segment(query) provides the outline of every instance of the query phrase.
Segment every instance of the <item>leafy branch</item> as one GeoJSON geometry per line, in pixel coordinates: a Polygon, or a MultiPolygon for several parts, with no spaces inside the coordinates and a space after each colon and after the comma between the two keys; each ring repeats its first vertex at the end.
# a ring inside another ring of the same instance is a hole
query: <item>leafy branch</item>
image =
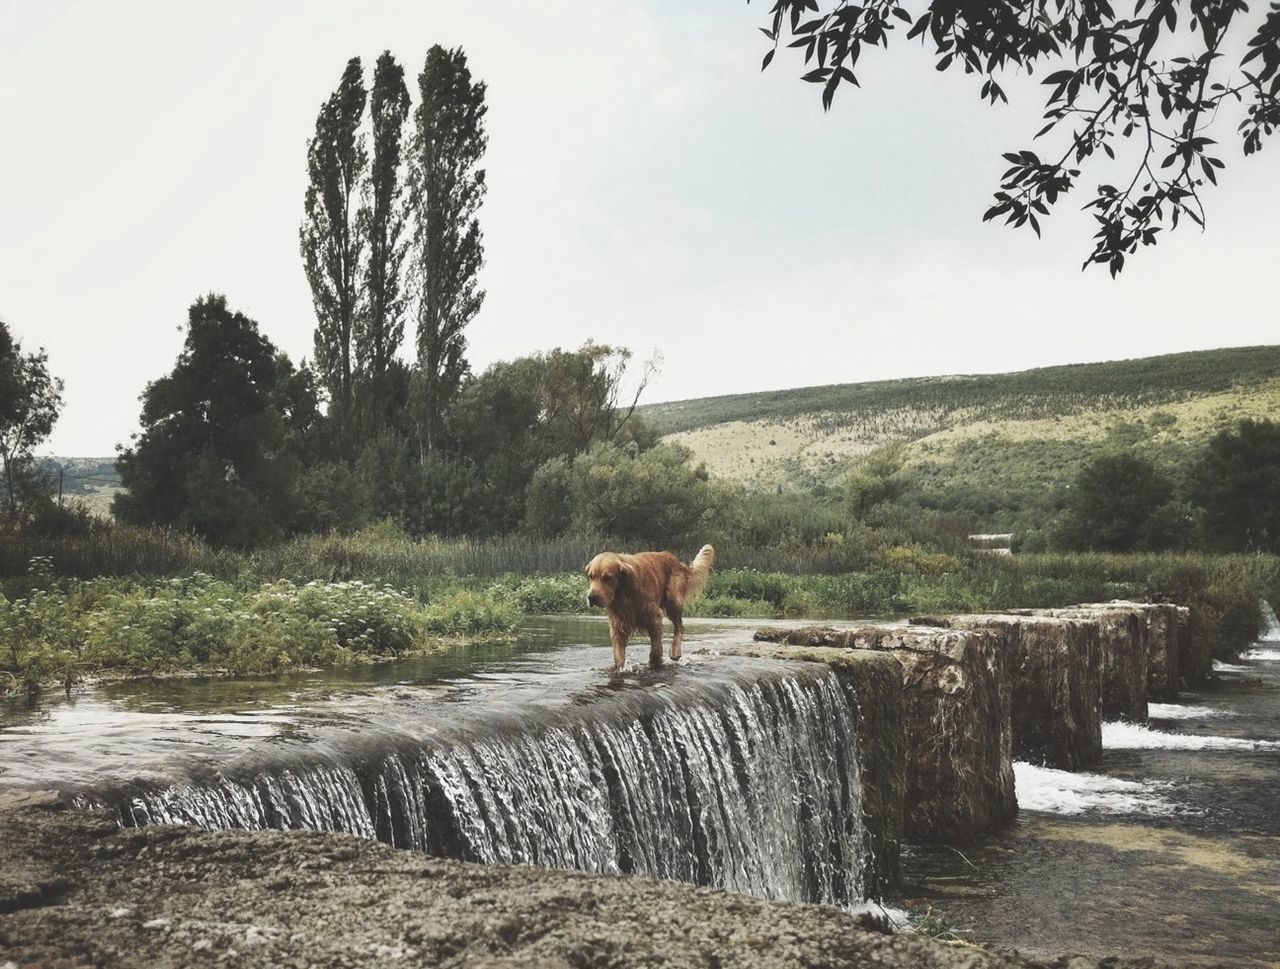
{"type": "Polygon", "coordinates": [[[992,104],[1009,99],[999,81],[1009,70],[1033,74],[1043,63],[1056,67],[1041,83],[1048,88],[1043,125],[1032,140],[1056,136],[1066,145],[1047,160],[1028,148],[1003,154],[1009,164],[983,220],[1004,216],[1006,223],[1041,231],[1039,219],[1076,187],[1083,165],[1100,153],[1117,165],[1130,163],[1117,157],[1117,143],[1133,139],[1137,145],[1132,171],[1120,184],[1100,183],[1085,207],[1098,223],[1093,249],[1083,265],[1105,264],[1113,277],[1122,270],[1127,255],[1156,242],[1158,233],[1176,227],[1184,216],[1204,228],[1205,214],[1201,193],[1226,165],[1208,132],[1226,101],[1243,104],[1245,116],[1238,128],[1245,156],[1256,152],[1280,124],[1280,2],[1270,2],[1264,14],[1252,16],[1245,0],[1138,0],[1121,16],[1109,0],[933,0],[916,13],[895,0],[834,0],[774,0],[764,32],[770,43],[761,69],[769,67],[781,45],[803,51],[807,82],[821,85],[823,108],[829,110],[842,83],[859,86],[857,71],[862,54],[867,48],[888,47],[895,30],[934,48],[939,72],[957,66],[982,78],[980,96],[992,104]],[[1243,33],[1250,38],[1235,67],[1224,54],[1228,37],[1243,33]]]}

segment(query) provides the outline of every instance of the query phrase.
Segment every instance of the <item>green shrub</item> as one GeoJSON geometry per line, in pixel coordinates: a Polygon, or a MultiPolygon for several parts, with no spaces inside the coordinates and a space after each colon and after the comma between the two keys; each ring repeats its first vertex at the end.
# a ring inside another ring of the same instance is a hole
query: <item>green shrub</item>
{"type": "Polygon", "coordinates": [[[86,670],[156,671],[221,667],[236,672],[269,672],[292,667],[340,664],[362,657],[387,657],[429,646],[433,637],[493,635],[512,631],[519,617],[517,607],[495,595],[473,590],[456,590],[427,605],[395,589],[357,581],[292,583],[286,579],[245,589],[202,573],[148,584],[110,578],[67,583],[18,598],[0,597],[0,636],[8,646],[0,660],[14,677],[31,682],[86,670]]]}
{"type": "Polygon", "coordinates": [[[770,618],[776,616],[777,610],[770,603],[760,600],[751,600],[728,596],[695,600],[686,614],[695,616],[713,618],[770,618]]]}
{"type": "Polygon", "coordinates": [[[427,607],[425,615],[425,628],[431,633],[448,636],[471,636],[509,633],[519,621],[520,612],[513,604],[499,600],[483,593],[464,589],[448,594],[433,602],[427,607]]]}

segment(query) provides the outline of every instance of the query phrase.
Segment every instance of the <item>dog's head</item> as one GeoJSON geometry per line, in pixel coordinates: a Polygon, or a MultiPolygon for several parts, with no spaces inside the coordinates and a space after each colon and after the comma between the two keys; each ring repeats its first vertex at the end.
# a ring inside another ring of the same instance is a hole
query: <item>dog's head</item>
{"type": "Polygon", "coordinates": [[[620,588],[634,576],[634,568],[622,555],[607,552],[597,555],[587,566],[585,572],[589,581],[588,600],[589,605],[606,608],[611,606],[620,588]]]}

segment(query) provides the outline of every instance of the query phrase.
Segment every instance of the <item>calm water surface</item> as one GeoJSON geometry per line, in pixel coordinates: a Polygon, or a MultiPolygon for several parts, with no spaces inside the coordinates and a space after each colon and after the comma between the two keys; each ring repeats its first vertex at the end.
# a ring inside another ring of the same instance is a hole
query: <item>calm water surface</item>
{"type": "Polygon", "coordinates": [[[601,617],[536,617],[527,621],[512,642],[327,671],[289,674],[267,679],[196,678],[100,683],[65,695],[49,692],[34,702],[14,701],[0,707],[0,790],[33,787],[71,790],[119,781],[179,779],[199,763],[229,764],[270,751],[283,755],[292,749],[317,753],[391,731],[412,738],[430,739],[434,733],[483,726],[569,705],[603,701],[620,690],[696,689],[699,683],[718,678],[750,676],[753,670],[778,667],[763,660],[719,659],[718,646],[750,639],[760,620],[687,622],[685,662],[649,670],[646,645],[633,640],[628,671],[622,678],[610,678],[609,628],[601,617]]]}

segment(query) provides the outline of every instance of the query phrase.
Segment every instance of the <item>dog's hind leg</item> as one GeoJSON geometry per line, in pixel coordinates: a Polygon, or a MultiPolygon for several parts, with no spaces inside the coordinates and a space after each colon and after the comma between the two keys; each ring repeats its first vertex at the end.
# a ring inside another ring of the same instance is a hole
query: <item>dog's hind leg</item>
{"type": "Polygon", "coordinates": [[[671,643],[670,656],[673,661],[681,660],[684,631],[682,612],[682,608],[668,607],[668,613],[673,625],[673,638],[671,643]]]}
{"type": "Polygon", "coordinates": [[[656,612],[649,617],[647,628],[651,639],[650,664],[656,666],[662,664],[663,654],[662,641],[663,635],[662,613],[656,612]]]}

